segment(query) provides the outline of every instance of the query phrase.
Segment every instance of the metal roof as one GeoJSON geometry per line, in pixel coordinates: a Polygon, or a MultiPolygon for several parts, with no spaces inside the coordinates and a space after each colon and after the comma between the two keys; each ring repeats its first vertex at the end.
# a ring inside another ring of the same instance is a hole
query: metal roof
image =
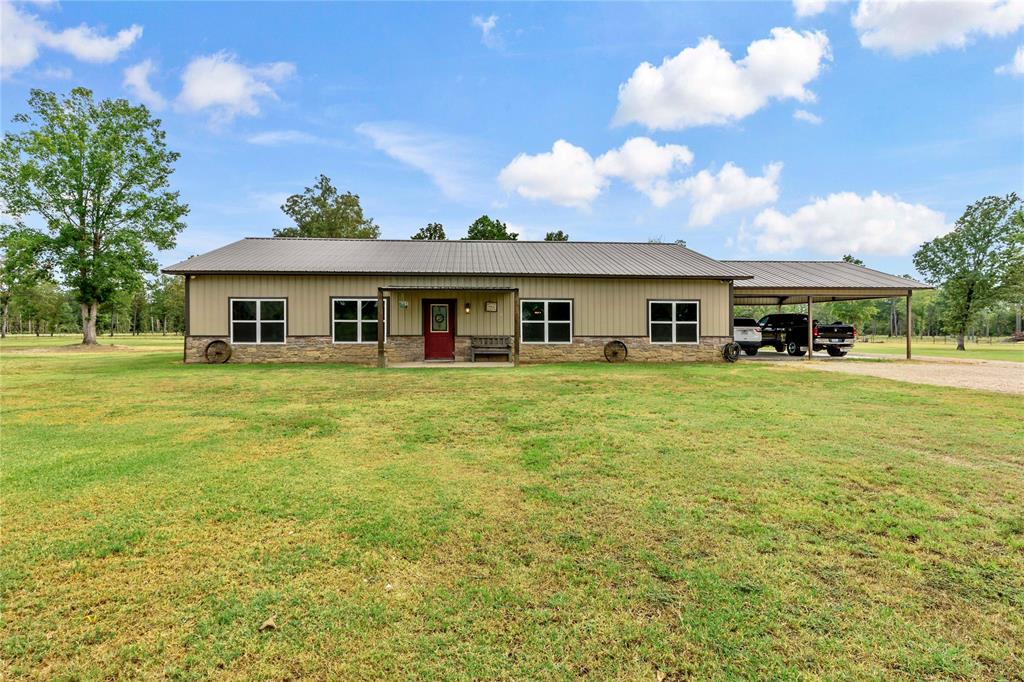
{"type": "Polygon", "coordinates": [[[754,276],[750,279],[735,282],[736,291],[752,289],[765,290],[819,289],[824,290],[851,289],[873,289],[905,292],[909,289],[931,289],[929,285],[907,278],[896,276],[844,261],[755,261],[725,260],[721,262],[754,276]]]}
{"type": "Polygon", "coordinates": [[[750,277],[745,268],[715,260],[677,244],[617,242],[464,241],[323,239],[317,238],[246,238],[165,268],[163,272],[171,274],[340,274],[546,276],[735,279],[750,277]]]}

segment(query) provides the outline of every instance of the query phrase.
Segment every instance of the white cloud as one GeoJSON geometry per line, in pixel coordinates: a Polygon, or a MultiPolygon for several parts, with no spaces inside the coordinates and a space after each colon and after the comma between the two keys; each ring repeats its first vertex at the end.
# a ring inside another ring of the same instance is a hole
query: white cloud
{"type": "Polygon", "coordinates": [[[156,111],[163,109],[166,105],[166,99],[151,87],[149,79],[155,70],[152,60],[148,59],[129,67],[124,70],[124,76],[123,85],[130,91],[144,104],[156,111]]]}
{"type": "Polygon", "coordinates": [[[51,67],[43,68],[39,75],[46,79],[67,80],[73,78],[73,73],[71,69],[67,67],[51,67]]]}
{"type": "Polygon", "coordinates": [[[636,189],[647,196],[655,206],[661,207],[668,203],[674,195],[666,177],[676,169],[690,165],[693,160],[693,154],[686,146],[670,144],[660,146],[648,137],[636,137],[628,140],[618,149],[611,150],[597,158],[595,165],[596,171],[601,175],[608,178],[616,177],[628,182],[636,189]]]}
{"type": "Polygon", "coordinates": [[[104,36],[95,28],[85,24],[60,31],[51,30],[47,24],[34,15],[23,11],[10,2],[0,2],[0,69],[5,77],[31,64],[38,56],[42,47],[66,53],[82,61],[97,63],[107,63],[113,61],[142,35],[143,29],[138,24],[122,30],[112,37],[104,36]]]}
{"type": "Polygon", "coordinates": [[[764,167],[762,176],[748,176],[742,169],[731,163],[726,163],[716,175],[704,169],[696,175],[680,182],[678,186],[679,194],[688,196],[692,202],[689,220],[691,226],[706,226],[723,214],[771,203],[777,200],[779,193],[778,182],[783,166],[782,162],[774,162],[764,167]]]}
{"type": "Polygon", "coordinates": [[[210,55],[196,58],[187,65],[182,75],[183,87],[177,101],[180,107],[194,111],[211,109],[213,122],[228,122],[238,115],[257,115],[260,111],[259,99],[279,99],[271,84],[282,83],[295,74],[295,65],[288,62],[274,62],[250,67],[239,63],[235,55],[223,51],[210,55]]]}
{"type": "Polygon", "coordinates": [[[996,68],[994,73],[1005,75],[1012,75],[1017,76],[1024,75],[1024,45],[1018,47],[1011,62],[996,68]]]}
{"type": "Polygon", "coordinates": [[[951,0],[939,2],[924,2],[920,0],[861,0],[852,22],[859,35],[861,45],[868,48],[887,51],[898,56],[932,52],[945,47],[963,48],[974,35],[998,36],[1012,33],[1024,24],[1024,0],[951,0]]]}
{"type": "Polygon", "coordinates": [[[822,32],[798,32],[789,28],[772,28],[770,38],[752,42],[748,47],[746,57],[736,62],[714,37],[703,38],[696,47],[686,48],[674,57],[664,59],[659,67],[646,62],[638,66],[627,82],[619,86],[619,104],[614,119],[615,124],[638,122],[651,129],[677,130],[699,125],[720,125],[739,120],[757,111],[773,99],[795,99],[802,102],[813,101],[815,96],[805,87],[821,73],[823,62],[831,59],[828,37],[822,32]]]}
{"type": "Polygon", "coordinates": [[[363,123],[356,127],[357,132],[369,138],[375,147],[389,156],[426,174],[448,198],[459,199],[466,195],[470,174],[469,164],[462,150],[465,146],[464,141],[453,136],[422,131],[403,123],[363,123]]]}
{"type": "Polygon", "coordinates": [[[827,0],[793,0],[794,11],[797,17],[807,17],[814,16],[823,12],[826,8],[827,4],[827,0]]]}
{"type": "Polygon", "coordinates": [[[895,197],[874,192],[865,198],[849,191],[830,195],[800,208],[792,214],[786,215],[774,209],[763,210],[754,220],[757,247],[761,252],[781,253],[804,249],[831,256],[853,253],[868,255],[907,255],[920,244],[950,230],[943,215],[923,205],[901,202],[895,197]]]}
{"type": "Polygon", "coordinates": [[[587,151],[564,140],[558,140],[553,145],[551,151],[534,155],[519,154],[499,173],[499,182],[506,191],[513,191],[526,198],[546,200],[560,205],[586,209],[602,191],[609,181],[596,170],[594,160],[587,151]]]}
{"type": "Polygon", "coordinates": [[[797,109],[793,115],[794,119],[802,121],[816,125],[820,125],[823,121],[821,117],[811,112],[801,109],[797,109]]]}
{"type": "Polygon", "coordinates": [[[254,134],[248,137],[246,141],[252,144],[267,146],[277,146],[289,144],[319,144],[325,141],[314,135],[298,130],[275,130],[254,134]]]}
{"type": "Polygon", "coordinates": [[[472,19],[472,24],[481,30],[481,43],[489,48],[498,49],[503,46],[503,42],[499,33],[495,30],[498,22],[498,16],[493,14],[485,18],[476,15],[472,19]]]}

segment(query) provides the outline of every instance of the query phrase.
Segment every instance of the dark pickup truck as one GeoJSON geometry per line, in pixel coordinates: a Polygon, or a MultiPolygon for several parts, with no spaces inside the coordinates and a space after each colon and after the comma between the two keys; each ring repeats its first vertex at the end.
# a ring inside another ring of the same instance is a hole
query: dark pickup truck
{"type": "MultiPolygon", "coordinates": [[[[761,347],[772,347],[778,352],[786,351],[791,356],[802,356],[806,353],[808,335],[806,314],[787,314],[781,313],[766,315],[757,322],[762,329],[761,347]]],[[[814,351],[826,350],[831,357],[844,357],[855,343],[856,331],[855,326],[838,323],[823,325],[816,320],[812,331],[814,351]]]]}

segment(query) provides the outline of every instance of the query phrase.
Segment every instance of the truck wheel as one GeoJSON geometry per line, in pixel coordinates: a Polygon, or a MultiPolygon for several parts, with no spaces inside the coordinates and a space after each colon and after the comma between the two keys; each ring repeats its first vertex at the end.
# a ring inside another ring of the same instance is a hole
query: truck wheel
{"type": "Polygon", "coordinates": [[[746,355],[753,356],[757,355],[759,349],[757,347],[749,346],[743,349],[746,355]]]}
{"type": "Polygon", "coordinates": [[[834,357],[842,357],[846,356],[848,351],[838,348],[832,347],[828,347],[827,350],[829,356],[834,357]]]}
{"type": "Polygon", "coordinates": [[[799,357],[804,355],[806,351],[800,349],[799,345],[795,341],[791,341],[787,343],[786,348],[787,352],[790,356],[794,356],[799,357]]]}

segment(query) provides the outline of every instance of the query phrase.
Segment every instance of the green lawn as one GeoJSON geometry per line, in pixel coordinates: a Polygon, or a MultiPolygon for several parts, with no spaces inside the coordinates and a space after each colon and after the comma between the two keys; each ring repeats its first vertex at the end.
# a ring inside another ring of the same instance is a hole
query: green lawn
{"type": "MultiPolygon", "coordinates": [[[[119,334],[112,337],[105,335],[100,335],[97,340],[101,346],[125,346],[141,350],[182,350],[183,340],[181,336],[172,335],[150,334],[136,336],[119,334]]],[[[31,335],[11,335],[0,340],[0,350],[16,350],[45,349],[77,346],[81,344],[82,334],[59,334],[54,336],[44,335],[39,336],[31,335]]]]}
{"type": "Polygon", "coordinates": [[[381,370],[334,366],[183,366],[175,352],[2,354],[2,655],[5,677],[66,678],[570,679],[747,678],[1021,678],[1024,674],[1024,446],[1020,398],[755,364],[649,366],[604,364],[468,370],[381,370]],[[272,616],[277,628],[259,629],[272,616]]]}
{"type": "MultiPolygon", "coordinates": [[[[983,342],[965,343],[965,351],[957,351],[955,342],[945,342],[941,338],[934,341],[929,337],[921,339],[914,338],[912,346],[913,356],[927,356],[1024,362],[1024,343],[1008,343],[997,340],[990,343],[987,339],[983,342]]],[[[863,353],[893,355],[905,355],[905,339],[888,339],[884,337],[875,337],[876,340],[866,343],[859,341],[854,348],[854,353],[863,353]]]]}

